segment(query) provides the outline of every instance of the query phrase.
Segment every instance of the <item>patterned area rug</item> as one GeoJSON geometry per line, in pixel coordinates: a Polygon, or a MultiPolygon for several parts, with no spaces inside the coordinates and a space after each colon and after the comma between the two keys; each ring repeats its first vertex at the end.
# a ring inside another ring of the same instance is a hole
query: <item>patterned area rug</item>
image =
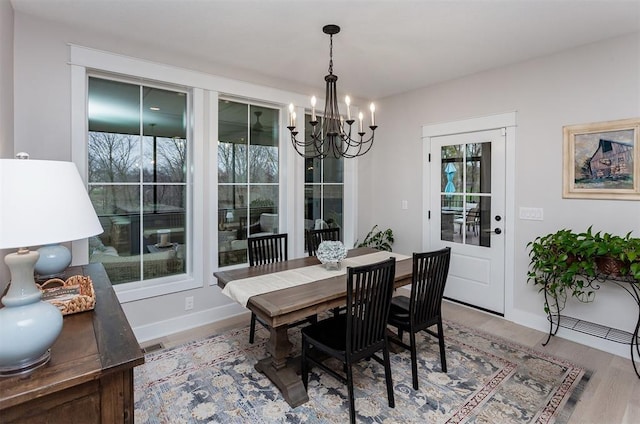
{"type": "MultiPolygon", "coordinates": [[[[568,362],[502,339],[450,322],[445,322],[448,374],[440,372],[439,353],[436,339],[419,335],[419,391],[412,390],[409,351],[391,355],[391,361],[396,407],[388,408],[383,367],[375,361],[362,361],[354,370],[357,421],[367,423],[565,423],[590,376],[585,370],[568,362]]],[[[253,365],[264,356],[267,333],[262,327],[256,334],[256,343],[248,344],[248,326],[177,347],[147,354],[145,365],[135,368],[135,423],[348,423],[347,387],[315,367],[310,374],[308,403],[293,409],[284,401],[279,392],[265,376],[255,370],[253,365]]],[[[293,329],[289,331],[297,353],[299,349],[299,332],[293,329]]]]}

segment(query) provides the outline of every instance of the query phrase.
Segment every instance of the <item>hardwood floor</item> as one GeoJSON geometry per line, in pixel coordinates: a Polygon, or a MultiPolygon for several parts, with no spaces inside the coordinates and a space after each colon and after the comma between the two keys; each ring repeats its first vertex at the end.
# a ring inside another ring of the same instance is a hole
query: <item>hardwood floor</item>
{"type": "MultiPolygon", "coordinates": [[[[569,422],[573,424],[625,424],[640,423],[640,379],[636,376],[630,360],[560,338],[556,337],[545,347],[540,344],[547,338],[545,333],[512,323],[497,316],[445,301],[443,305],[443,315],[446,320],[455,321],[467,326],[477,328],[500,337],[505,338],[534,349],[567,359],[592,371],[592,376],[577,404],[569,422]]],[[[222,322],[204,326],[188,331],[145,343],[143,348],[160,342],[165,347],[170,347],[243,325],[248,325],[250,316],[248,312],[245,316],[238,317],[222,322]]]]}

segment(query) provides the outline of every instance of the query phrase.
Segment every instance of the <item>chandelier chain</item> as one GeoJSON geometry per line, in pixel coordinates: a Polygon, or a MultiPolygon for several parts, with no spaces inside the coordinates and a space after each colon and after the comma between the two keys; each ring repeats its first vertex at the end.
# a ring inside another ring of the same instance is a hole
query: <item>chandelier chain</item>
{"type": "Polygon", "coordinates": [[[329,74],[333,74],[333,46],[332,39],[333,35],[330,35],[330,57],[329,66],[328,70],[329,74]]]}

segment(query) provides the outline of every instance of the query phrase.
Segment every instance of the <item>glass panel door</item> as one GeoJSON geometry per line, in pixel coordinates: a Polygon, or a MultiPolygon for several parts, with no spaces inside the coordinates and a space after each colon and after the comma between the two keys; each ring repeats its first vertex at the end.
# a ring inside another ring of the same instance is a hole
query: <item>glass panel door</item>
{"type": "Polygon", "coordinates": [[[431,161],[429,168],[432,195],[429,200],[432,212],[430,222],[430,248],[434,250],[450,246],[452,256],[445,297],[500,313],[504,312],[504,264],[505,242],[504,234],[505,156],[505,138],[500,130],[490,130],[429,138],[431,161]]]}

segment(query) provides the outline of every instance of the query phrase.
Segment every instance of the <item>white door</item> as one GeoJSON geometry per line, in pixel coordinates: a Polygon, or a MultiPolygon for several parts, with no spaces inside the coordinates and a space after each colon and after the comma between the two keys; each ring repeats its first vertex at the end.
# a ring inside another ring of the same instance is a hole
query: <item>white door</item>
{"type": "Polygon", "coordinates": [[[449,275],[444,297],[500,314],[504,314],[505,284],[504,279],[505,233],[505,131],[501,129],[492,130],[434,137],[430,137],[430,178],[429,223],[430,245],[433,250],[444,247],[451,247],[452,253],[449,275]]]}

